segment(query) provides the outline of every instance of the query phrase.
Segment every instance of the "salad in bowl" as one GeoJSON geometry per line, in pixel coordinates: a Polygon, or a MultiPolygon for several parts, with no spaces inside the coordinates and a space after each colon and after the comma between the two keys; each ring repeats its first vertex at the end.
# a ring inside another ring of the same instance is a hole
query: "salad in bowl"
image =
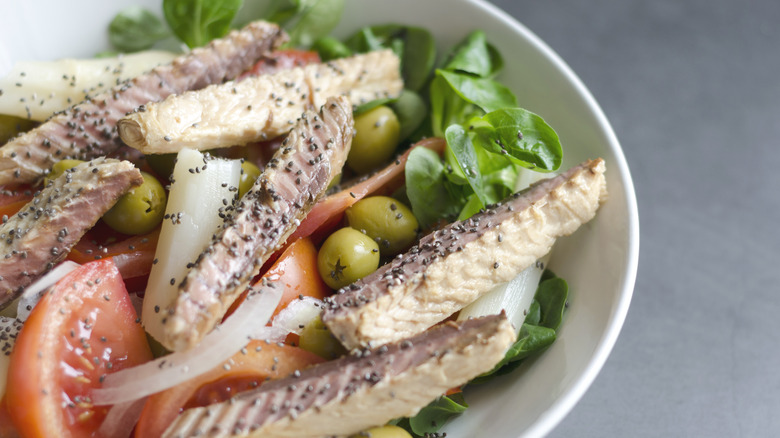
{"type": "MultiPolygon", "coordinates": [[[[4,392],[0,421],[4,435],[143,436],[391,436],[474,435],[473,427],[486,427],[484,394],[515,397],[496,382],[522,382],[560,342],[553,343],[570,318],[569,274],[581,285],[568,257],[594,251],[571,246],[599,224],[598,212],[614,203],[608,166],[624,164],[618,149],[593,154],[566,146],[553,124],[520,104],[518,86],[503,80],[516,65],[488,31],[462,25],[457,36],[378,10],[384,7],[338,1],[276,2],[260,14],[236,3],[165,0],[150,11],[134,5],[112,18],[108,32],[114,50],[133,54],[100,53],[98,59],[19,63],[3,80],[0,111],[6,136],[0,152],[4,244],[0,280],[5,329],[4,392]]],[[[628,304],[625,298],[599,344],[600,357],[607,354],[628,304]]],[[[604,357],[586,358],[586,370],[594,374],[604,357]]],[[[493,10],[479,3],[463,2],[456,7],[493,10]]],[[[531,433],[540,420],[518,426],[531,433]]]]}

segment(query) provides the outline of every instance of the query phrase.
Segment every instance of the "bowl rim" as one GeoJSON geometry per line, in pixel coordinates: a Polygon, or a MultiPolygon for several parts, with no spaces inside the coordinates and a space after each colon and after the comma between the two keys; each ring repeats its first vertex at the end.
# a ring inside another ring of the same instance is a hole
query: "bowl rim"
{"type": "Polygon", "coordinates": [[[616,342],[626,318],[635,286],[639,257],[639,222],[637,201],[634,186],[625,156],[615,133],[605,114],[590,91],[567,63],[549,46],[539,37],[519,21],[495,5],[485,0],[462,0],[481,8],[493,18],[514,29],[520,34],[561,72],[572,85],[594,115],[607,140],[606,146],[615,155],[610,165],[611,172],[616,172],[624,186],[624,193],[628,215],[627,220],[628,246],[626,250],[626,260],[619,298],[613,311],[605,332],[583,372],[573,383],[570,390],[561,397],[535,422],[518,436],[545,436],[554,429],[571,411],[592,384],[604,365],[616,342]]]}

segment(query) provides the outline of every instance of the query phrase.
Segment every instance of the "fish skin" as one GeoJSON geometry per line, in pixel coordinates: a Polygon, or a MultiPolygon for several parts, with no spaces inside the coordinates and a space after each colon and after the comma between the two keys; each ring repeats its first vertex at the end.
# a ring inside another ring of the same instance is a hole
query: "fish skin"
{"type": "Polygon", "coordinates": [[[515,331],[502,313],[457,323],[449,322],[409,339],[313,366],[289,377],[265,383],[256,389],[236,395],[230,401],[184,411],[163,435],[169,438],[205,435],[215,437],[313,438],[350,435],[397,418],[414,416],[422,408],[451,388],[459,386],[488,371],[500,361],[516,338],[515,331]]]}
{"type": "Polygon", "coordinates": [[[16,214],[10,217],[0,228],[0,308],[21,294],[24,288],[51,269],[57,263],[66,257],[69,251],[81,238],[116,202],[125,193],[144,182],[139,170],[130,162],[104,158],[98,158],[90,162],[80,164],[52,181],[16,214]]]}
{"type": "Polygon", "coordinates": [[[599,206],[606,198],[605,163],[600,159],[583,163],[553,178],[543,180],[464,221],[458,221],[425,237],[405,254],[399,256],[373,273],[342,289],[325,300],[328,304],[322,315],[322,321],[347,348],[372,347],[416,334],[445,319],[497,285],[508,281],[549,252],[556,238],[573,233],[579,226],[593,218],[599,206]]]}
{"type": "Polygon", "coordinates": [[[248,78],[239,82],[229,82],[170,97],[161,102],[147,105],[145,111],[132,113],[118,122],[119,133],[126,144],[143,152],[156,154],[177,152],[182,148],[205,150],[229,146],[242,145],[274,138],[289,132],[295,119],[307,108],[320,108],[329,96],[346,95],[354,106],[379,98],[399,96],[403,88],[399,59],[391,50],[381,50],[335,60],[326,63],[312,64],[275,73],[248,78]]]}
{"type": "Polygon", "coordinates": [[[72,158],[84,160],[113,154],[124,149],[129,151],[119,137],[116,128],[116,122],[127,114],[150,102],[161,100],[170,95],[200,88],[234,78],[253,65],[255,61],[286,41],[287,37],[274,23],[254,22],[242,29],[229,33],[226,37],[212,41],[209,45],[199,48],[177,58],[170,64],[158,67],[145,74],[121,83],[110,90],[96,95],[52,117],[38,127],[11,140],[0,149],[0,185],[12,183],[31,183],[46,175],[54,163],[63,159],[72,158]]]}
{"type": "Polygon", "coordinates": [[[199,257],[179,288],[179,295],[175,303],[159,316],[164,319],[164,334],[160,342],[171,350],[178,351],[191,348],[220,321],[231,304],[245,289],[248,283],[267,259],[282,245],[313,206],[324,194],[331,180],[340,173],[350,148],[353,135],[352,106],[345,97],[336,97],[328,100],[319,113],[310,110],[301,115],[296,125],[249,192],[240,200],[234,214],[230,217],[210,245],[199,257]]]}

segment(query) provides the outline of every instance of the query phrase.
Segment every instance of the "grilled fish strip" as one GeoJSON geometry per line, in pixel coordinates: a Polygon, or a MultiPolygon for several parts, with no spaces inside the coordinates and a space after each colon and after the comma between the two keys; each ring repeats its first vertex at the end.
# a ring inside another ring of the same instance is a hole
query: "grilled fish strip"
{"type": "Polygon", "coordinates": [[[0,308],[19,295],[25,287],[54,267],[57,262],[61,261],[81,238],[119,198],[133,187],[142,184],[143,178],[138,170],[130,162],[99,158],[89,162],[80,164],[52,181],[16,214],[9,218],[0,228],[0,308]]]}
{"type": "Polygon", "coordinates": [[[0,149],[0,184],[32,182],[45,175],[54,163],[66,158],[89,159],[110,154],[123,146],[116,129],[116,122],[127,114],[137,109],[144,111],[144,104],[161,100],[170,95],[180,93],[233,79],[253,65],[256,60],[287,40],[276,24],[255,21],[239,31],[233,31],[224,38],[215,40],[205,47],[196,49],[176,59],[170,64],[158,67],[145,74],[118,84],[109,91],[92,96],[83,102],[54,116],[38,127],[10,141],[0,149]]]}
{"type": "Polygon", "coordinates": [[[193,346],[220,321],[230,305],[244,289],[263,263],[282,245],[325,191],[333,177],[340,173],[349,150],[353,134],[352,106],[345,97],[330,98],[319,112],[309,111],[302,114],[295,127],[247,194],[240,200],[233,216],[229,218],[210,246],[201,254],[180,286],[180,295],[172,307],[161,313],[165,333],[161,343],[171,350],[184,350],[193,346]]]}
{"type": "Polygon", "coordinates": [[[290,131],[300,113],[311,107],[320,108],[329,96],[346,95],[354,106],[378,98],[398,96],[403,88],[399,67],[399,59],[391,50],[383,50],[318,64],[312,64],[268,75],[261,75],[238,82],[230,82],[171,97],[159,103],[147,105],[145,112],[136,112],[119,121],[118,127],[121,137],[128,145],[147,153],[172,153],[185,147],[202,150],[245,144],[277,137],[290,131]]]}
{"type": "Polygon", "coordinates": [[[186,410],[166,431],[165,437],[207,436],[212,437],[291,437],[306,438],[348,435],[399,417],[411,416],[450,388],[461,385],[492,368],[503,356],[516,337],[511,325],[502,314],[473,319],[459,323],[449,322],[410,339],[317,365],[285,378],[265,383],[255,390],[239,394],[228,402],[186,410]]]}
{"type": "Polygon", "coordinates": [[[548,252],[557,237],[571,234],[582,224],[593,218],[597,209],[606,196],[605,167],[602,159],[581,164],[556,177],[541,181],[528,189],[464,221],[456,222],[427,236],[405,254],[330,297],[322,318],[327,327],[349,348],[380,345],[421,332],[469,304],[497,285],[508,281],[548,252]]]}

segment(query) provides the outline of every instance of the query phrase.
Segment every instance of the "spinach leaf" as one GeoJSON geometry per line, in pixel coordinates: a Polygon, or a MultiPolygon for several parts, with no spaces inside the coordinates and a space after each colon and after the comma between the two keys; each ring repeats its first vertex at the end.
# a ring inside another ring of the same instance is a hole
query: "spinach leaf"
{"type": "Polygon", "coordinates": [[[460,202],[454,198],[443,183],[444,177],[444,167],[437,153],[424,147],[418,147],[411,150],[405,168],[405,177],[408,197],[415,216],[422,227],[427,227],[443,217],[452,216],[458,213],[460,202]]]}
{"type": "Polygon", "coordinates": [[[444,65],[443,70],[467,73],[484,78],[495,76],[503,65],[503,60],[496,49],[487,43],[484,32],[480,31],[473,31],[465,40],[455,47],[447,63],[444,65]]]}
{"type": "Polygon", "coordinates": [[[344,0],[320,0],[310,1],[300,1],[299,4],[302,5],[297,12],[291,23],[286,24],[285,27],[290,36],[289,45],[294,46],[309,47],[318,39],[327,35],[339,24],[344,7],[344,0]]]}
{"type": "Polygon", "coordinates": [[[458,124],[453,124],[448,127],[445,132],[445,136],[447,143],[445,152],[459,168],[462,172],[462,174],[474,192],[479,201],[479,208],[483,208],[487,203],[486,197],[483,186],[482,178],[477,160],[477,156],[471,140],[463,127],[458,124]]]}
{"type": "Polygon", "coordinates": [[[390,24],[363,28],[347,39],[345,43],[349,48],[356,52],[364,52],[386,48],[392,49],[401,58],[401,70],[406,90],[419,91],[426,83],[434,66],[436,55],[434,38],[430,32],[425,29],[416,27],[390,24]]]}
{"type": "Polygon", "coordinates": [[[442,396],[437,399],[422,409],[413,417],[409,418],[409,426],[413,434],[417,436],[423,436],[426,434],[436,432],[451,418],[459,415],[466,410],[468,406],[462,396],[462,392],[451,396],[442,396]]]}
{"type": "Polygon", "coordinates": [[[568,296],[568,285],[566,281],[558,276],[541,282],[535,296],[535,300],[539,301],[541,313],[539,323],[540,326],[546,327],[557,331],[562,321],[564,312],[566,308],[568,296]]]}
{"type": "Polygon", "coordinates": [[[231,22],[244,1],[242,0],[163,0],[163,9],[166,20],[176,36],[177,36],[191,48],[202,46],[213,39],[222,37],[229,31],[231,22]]]}
{"type": "Polygon", "coordinates": [[[168,37],[170,33],[160,18],[150,11],[144,8],[137,6],[132,6],[118,13],[111,22],[109,26],[109,39],[111,44],[117,49],[122,52],[133,52],[148,49],[158,41],[168,37]]]}
{"type": "Polygon", "coordinates": [[[521,108],[512,108],[508,109],[500,109],[490,112],[472,124],[475,134],[474,143],[491,152],[505,154],[519,164],[528,168],[543,172],[557,170],[560,166],[562,159],[562,149],[557,133],[539,116],[521,108]]]}

